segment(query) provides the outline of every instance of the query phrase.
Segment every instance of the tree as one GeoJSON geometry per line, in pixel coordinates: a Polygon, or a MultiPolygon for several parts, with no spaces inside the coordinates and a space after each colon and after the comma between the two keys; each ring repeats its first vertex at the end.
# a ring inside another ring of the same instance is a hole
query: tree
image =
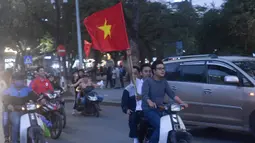
{"type": "Polygon", "coordinates": [[[22,68],[24,67],[23,62],[23,57],[26,53],[26,49],[29,47],[33,47],[37,46],[40,42],[39,40],[44,34],[45,33],[38,24],[27,10],[25,4],[21,1],[23,0],[9,0],[5,1],[2,1],[1,4],[3,10],[3,14],[1,15],[1,19],[0,23],[1,27],[1,36],[5,36],[7,40],[7,42],[3,44],[3,46],[10,45],[13,49],[18,51],[18,53],[16,59],[16,65],[20,64],[22,68]]]}
{"type": "Polygon", "coordinates": [[[254,45],[254,34],[255,24],[254,26],[255,13],[254,11],[255,1],[250,0],[244,1],[234,0],[230,0],[232,1],[226,1],[225,5],[223,6],[222,13],[227,20],[228,20],[229,34],[233,40],[237,41],[235,43],[238,47],[239,48],[243,49],[244,53],[249,54],[254,50],[252,45],[254,45]]]}

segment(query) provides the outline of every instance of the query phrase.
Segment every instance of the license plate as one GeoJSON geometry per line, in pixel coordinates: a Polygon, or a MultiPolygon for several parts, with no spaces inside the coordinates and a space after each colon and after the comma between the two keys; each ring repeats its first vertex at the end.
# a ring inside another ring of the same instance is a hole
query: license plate
{"type": "Polygon", "coordinates": [[[180,125],[179,124],[175,124],[174,126],[175,130],[180,130],[180,125]]]}

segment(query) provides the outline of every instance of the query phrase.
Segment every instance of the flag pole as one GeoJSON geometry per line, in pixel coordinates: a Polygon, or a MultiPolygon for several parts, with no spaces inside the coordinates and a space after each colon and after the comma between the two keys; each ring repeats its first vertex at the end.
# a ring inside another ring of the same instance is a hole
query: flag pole
{"type": "Polygon", "coordinates": [[[133,65],[131,53],[131,49],[129,49],[125,52],[127,52],[127,60],[129,67],[130,71],[129,69],[130,77],[130,78],[132,82],[134,85],[136,92],[135,91],[136,96],[135,94],[137,100],[138,99],[139,99],[138,95],[139,96],[137,91],[136,80],[133,76],[133,65]]]}

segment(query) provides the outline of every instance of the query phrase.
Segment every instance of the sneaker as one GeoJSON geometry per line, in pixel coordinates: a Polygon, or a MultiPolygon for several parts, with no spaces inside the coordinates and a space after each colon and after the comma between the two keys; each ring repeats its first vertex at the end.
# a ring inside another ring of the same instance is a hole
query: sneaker
{"type": "Polygon", "coordinates": [[[9,137],[5,137],[5,139],[4,143],[10,143],[9,137]]]}
{"type": "Polygon", "coordinates": [[[73,110],[72,115],[76,115],[77,111],[76,113],[76,110],[73,110]]]}

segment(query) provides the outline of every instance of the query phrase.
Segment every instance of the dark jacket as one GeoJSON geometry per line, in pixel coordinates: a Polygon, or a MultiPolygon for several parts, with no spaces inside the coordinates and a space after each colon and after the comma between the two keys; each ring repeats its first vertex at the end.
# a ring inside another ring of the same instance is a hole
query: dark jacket
{"type": "Polygon", "coordinates": [[[122,95],[121,108],[122,106],[122,111],[126,114],[128,109],[133,110],[131,111],[135,111],[136,107],[136,99],[135,95],[130,95],[130,93],[132,94],[136,93],[134,92],[129,91],[134,89],[133,88],[129,89],[131,88],[127,88],[125,89],[124,90],[122,95]]]}
{"type": "Polygon", "coordinates": [[[53,85],[54,90],[58,90],[63,91],[63,89],[59,84],[58,82],[54,81],[50,83],[52,84],[52,87],[53,85]]]}

